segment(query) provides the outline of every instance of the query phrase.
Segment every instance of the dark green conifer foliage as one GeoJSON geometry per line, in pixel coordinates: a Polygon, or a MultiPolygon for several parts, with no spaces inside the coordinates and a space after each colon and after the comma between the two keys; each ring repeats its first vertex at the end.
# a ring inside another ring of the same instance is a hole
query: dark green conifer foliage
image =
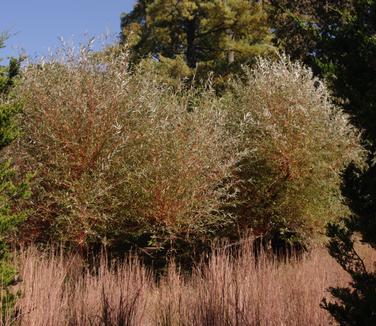
{"type": "MultiPolygon", "coordinates": [[[[331,239],[329,246],[329,252],[337,261],[341,265],[343,269],[349,273],[352,279],[349,287],[333,287],[328,290],[337,301],[331,302],[324,299],[321,306],[325,309],[328,310],[340,325],[356,325],[363,326],[376,324],[376,275],[375,270],[368,271],[362,259],[358,254],[354,246],[354,230],[356,227],[353,223],[357,221],[346,220],[342,225],[338,224],[330,224],[328,227],[328,235],[331,239]]],[[[375,249],[375,240],[371,244],[375,249]]]]}
{"type": "MultiPolygon", "coordinates": [[[[375,269],[367,270],[354,247],[354,234],[360,234],[361,240],[376,249],[376,168],[375,164],[376,134],[376,85],[375,81],[376,69],[375,59],[376,55],[376,1],[370,0],[331,0],[325,2],[325,6],[321,4],[313,5],[312,9],[313,24],[304,23],[300,24],[311,32],[311,47],[301,50],[305,57],[305,61],[312,64],[316,72],[325,77],[330,84],[339,104],[352,115],[354,124],[364,130],[364,142],[370,151],[368,162],[370,168],[364,172],[351,168],[346,172],[343,191],[348,200],[353,213],[352,218],[345,220],[341,224],[329,225],[328,234],[331,240],[329,246],[330,253],[351,276],[352,280],[351,288],[333,288],[329,290],[338,301],[337,303],[324,301],[322,306],[329,311],[341,325],[376,325],[376,278],[375,269]]],[[[292,9],[299,14],[295,16],[303,17],[304,12],[296,6],[292,9]]]]}
{"type": "MultiPolygon", "coordinates": [[[[19,72],[20,61],[15,59],[11,59],[7,67],[0,66],[0,167],[0,284],[2,312],[4,313],[13,303],[15,299],[14,295],[9,292],[9,287],[14,281],[16,273],[14,267],[9,263],[8,250],[6,240],[9,235],[25,217],[25,213],[14,211],[14,204],[17,200],[27,197],[29,192],[27,182],[16,185],[13,182],[14,172],[11,167],[11,163],[8,160],[4,159],[3,150],[8,145],[16,138],[18,131],[14,120],[15,116],[20,110],[20,104],[12,101],[12,88],[14,85],[15,79],[19,72]]],[[[5,36],[0,37],[0,47],[4,47],[5,36]]]]}
{"type": "Polygon", "coordinates": [[[376,129],[374,125],[376,118],[376,84],[373,79],[376,72],[376,39],[375,35],[376,25],[375,1],[361,0],[328,0],[323,3],[318,1],[306,0],[302,1],[270,0],[269,13],[271,25],[275,31],[275,45],[281,48],[294,59],[298,59],[311,66],[314,71],[329,82],[336,97],[343,108],[353,116],[353,122],[365,131],[366,139],[372,142],[376,139],[376,129]]]}
{"type": "Polygon", "coordinates": [[[267,23],[267,16],[262,4],[256,1],[242,0],[215,0],[208,1],[186,0],[182,1],[170,0],[140,0],[135,5],[133,11],[122,16],[121,22],[122,34],[122,42],[128,44],[131,48],[134,60],[137,61],[148,56],[161,56],[171,59],[184,55],[187,66],[195,69],[200,62],[208,69],[222,73],[226,72],[226,67],[239,63],[248,62],[258,55],[269,53],[272,49],[271,42],[271,32],[267,23]]]}
{"type": "Polygon", "coordinates": [[[341,325],[376,325],[376,277],[375,270],[367,270],[354,247],[354,234],[360,234],[361,240],[376,249],[376,167],[375,163],[376,139],[376,84],[375,80],[376,70],[376,0],[328,0],[324,2],[307,0],[301,1],[271,0],[270,14],[276,37],[275,42],[288,53],[310,65],[316,73],[324,77],[330,85],[339,105],[351,115],[354,124],[363,130],[364,142],[370,153],[368,160],[369,168],[365,172],[350,167],[344,177],[343,193],[347,198],[353,213],[352,218],[343,220],[341,224],[331,224],[328,228],[328,234],[331,240],[329,246],[330,253],[351,276],[352,280],[351,288],[333,288],[329,290],[338,301],[337,303],[324,301],[322,306],[330,312],[341,325]]]}

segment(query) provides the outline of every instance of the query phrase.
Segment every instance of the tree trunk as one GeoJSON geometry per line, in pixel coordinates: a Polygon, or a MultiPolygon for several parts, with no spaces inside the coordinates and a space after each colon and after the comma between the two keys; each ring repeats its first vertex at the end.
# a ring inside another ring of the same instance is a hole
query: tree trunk
{"type": "Polygon", "coordinates": [[[233,62],[234,64],[235,58],[235,54],[233,50],[230,50],[228,53],[228,63],[230,66],[233,62]]]}
{"type": "MultiPolygon", "coordinates": [[[[228,60],[228,64],[231,65],[233,62],[234,64],[235,58],[235,52],[232,50],[228,50],[227,55],[228,60]]],[[[232,41],[234,36],[234,33],[230,30],[232,29],[227,29],[227,32],[226,30],[229,39],[232,41]]]]}
{"type": "Polygon", "coordinates": [[[191,68],[195,68],[197,63],[197,54],[195,44],[196,34],[197,36],[198,22],[197,17],[192,18],[194,19],[188,21],[186,25],[187,50],[186,53],[187,65],[191,68]]]}

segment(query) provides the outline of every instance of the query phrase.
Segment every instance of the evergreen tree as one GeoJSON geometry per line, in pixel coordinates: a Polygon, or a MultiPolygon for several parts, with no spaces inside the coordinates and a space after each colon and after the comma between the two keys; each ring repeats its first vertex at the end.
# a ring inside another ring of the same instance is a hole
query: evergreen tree
{"type": "Polygon", "coordinates": [[[242,0],[218,0],[210,1],[186,0],[182,1],[170,0],[139,0],[131,13],[123,15],[121,20],[122,36],[122,42],[130,46],[136,62],[148,56],[157,57],[161,56],[171,59],[183,56],[188,67],[195,68],[200,64],[204,65],[205,69],[223,71],[230,65],[248,62],[258,55],[270,52],[272,48],[270,44],[271,38],[271,32],[268,25],[266,12],[263,8],[262,4],[256,1],[242,0]]]}
{"type": "Polygon", "coordinates": [[[354,0],[352,1],[332,1],[325,15],[321,15],[321,27],[316,61],[318,69],[329,81],[343,108],[348,112],[352,114],[354,123],[364,130],[364,141],[370,152],[368,163],[370,168],[366,171],[359,171],[355,169],[349,169],[346,174],[343,190],[348,199],[354,215],[351,219],[343,221],[343,225],[329,225],[328,234],[331,239],[329,246],[330,253],[352,277],[351,288],[334,288],[330,290],[333,296],[338,299],[340,303],[332,303],[324,302],[323,306],[343,325],[371,325],[376,324],[376,269],[367,270],[361,259],[354,248],[354,233],[361,234],[361,240],[376,249],[376,168],[375,164],[376,138],[376,85],[375,81],[376,67],[375,59],[376,55],[376,0],[354,0]]]}
{"type": "Polygon", "coordinates": [[[340,325],[352,325],[367,326],[376,324],[376,270],[367,270],[364,262],[357,252],[354,246],[354,231],[356,230],[361,232],[363,239],[376,250],[375,224],[374,211],[373,216],[369,216],[369,224],[373,224],[370,230],[365,229],[357,223],[365,218],[365,215],[358,218],[344,220],[342,224],[330,224],[328,228],[328,235],[331,239],[329,245],[329,252],[337,261],[345,271],[349,273],[352,279],[349,287],[333,287],[328,290],[337,301],[332,302],[324,299],[321,305],[324,309],[328,310],[340,325]],[[366,236],[369,232],[373,232],[372,239],[366,236]]]}
{"type": "Polygon", "coordinates": [[[322,6],[321,2],[313,0],[268,0],[267,7],[269,22],[274,31],[273,43],[278,48],[289,54],[293,60],[299,60],[312,67],[312,59],[311,55],[317,47],[316,28],[317,30],[317,11],[318,7],[322,6]]]}
{"type": "Polygon", "coordinates": [[[330,84],[339,104],[353,116],[355,124],[366,131],[366,138],[372,141],[376,139],[376,131],[373,127],[376,116],[374,108],[376,101],[376,85],[373,77],[376,71],[375,56],[375,47],[376,41],[375,36],[375,2],[366,0],[327,0],[324,4],[318,1],[306,0],[302,1],[270,0],[269,10],[270,22],[274,30],[275,36],[274,41],[275,45],[282,49],[294,59],[298,59],[309,65],[319,75],[325,78],[330,84]]]}
{"type": "MultiPolygon", "coordinates": [[[[0,287],[2,302],[1,301],[3,314],[12,304],[15,298],[9,291],[9,286],[14,282],[15,270],[8,262],[8,252],[6,240],[9,235],[24,218],[25,214],[14,209],[15,203],[21,198],[25,198],[28,194],[28,185],[26,181],[16,185],[12,181],[15,177],[9,161],[3,158],[3,150],[8,145],[16,138],[18,131],[14,120],[15,116],[20,110],[20,104],[12,101],[12,89],[14,85],[15,79],[19,72],[20,61],[15,59],[11,59],[7,67],[0,67],[0,151],[1,155],[0,166],[0,287]]],[[[3,48],[6,37],[3,33],[0,44],[3,48]]]]}
{"type": "Polygon", "coordinates": [[[330,224],[327,231],[330,238],[329,252],[351,276],[352,280],[351,288],[331,288],[330,292],[337,299],[336,303],[324,301],[322,306],[330,312],[341,325],[372,325],[376,323],[376,277],[375,270],[367,270],[362,260],[354,248],[354,234],[361,234],[361,240],[376,249],[376,167],[375,163],[376,137],[376,85],[374,77],[376,72],[375,58],[376,54],[376,2],[372,0],[329,0],[324,3],[307,1],[306,7],[294,1],[275,0],[271,1],[276,19],[276,35],[280,36],[279,45],[286,46],[286,51],[310,64],[317,73],[325,77],[332,89],[337,101],[352,117],[354,124],[363,129],[364,142],[370,153],[368,161],[369,169],[363,172],[351,167],[345,174],[343,192],[346,196],[354,215],[338,224],[330,224]],[[290,38],[302,40],[291,47],[290,38]]]}

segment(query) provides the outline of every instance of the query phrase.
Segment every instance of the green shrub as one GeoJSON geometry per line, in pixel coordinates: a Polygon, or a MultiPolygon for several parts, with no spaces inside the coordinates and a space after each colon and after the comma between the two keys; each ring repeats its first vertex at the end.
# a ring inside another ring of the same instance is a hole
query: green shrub
{"type": "Polygon", "coordinates": [[[100,243],[127,248],[137,245],[144,248],[153,257],[160,255],[164,260],[171,252],[189,256],[208,247],[208,240],[223,237],[238,239],[249,230],[256,235],[278,235],[278,239],[288,238],[292,241],[317,237],[326,223],[349,213],[340,192],[342,170],[350,163],[363,164],[364,151],[359,142],[359,132],[349,124],[347,115],[332,105],[325,85],[312,77],[311,71],[282,57],[279,62],[259,60],[254,70],[245,69],[245,78],[232,83],[230,92],[221,98],[210,90],[196,91],[176,84],[169,87],[152,65],[145,64],[130,73],[126,53],[109,53],[107,57],[93,55],[83,47],[78,56],[68,51],[63,56],[28,66],[18,92],[24,104],[24,112],[20,119],[23,134],[13,150],[17,155],[19,169],[36,171],[30,205],[34,212],[24,226],[23,239],[67,241],[82,249],[86,246],[100,243]]]}
{"type": "Polygon", "coordinates": [[[238,228],[242,230],[251,227],[254,234],[269,235],[277,234],[279,238],[287,237],[292,241],[308,240],[323,232],[325,224],[349,213],[341,194],[341,174],[350,163],[363,165],[364,151],[359,142],[360,134],[349,122],[349,116],[333,105],[328,91],[325,85],[314,77],[309,69],[282,56],[277,62],[260,59],[254,69],[245,69],[246,76],[243,82],[237,79],[232,86],[232,92],[227,95],[225,105],[228,112],[228,129],[237,137],[238,151],[242,158],[237,164],[238,185],[233,190],[237,197],[239,203],[231,210],[237,217],[238,228]]]}
{"type": "Polygon", "coordinates": [[[68,53],[62,58],[57,57],[49,61],[31,65],[25,70],[22,83],[18,90],[25,107],[21,121],[23,135],[13,150],[18,153],[20,170],[25,168],[36,171],[33,187],[33,197],[30,203],[33,213],[25,225],[24,236],[32,239],[61,240],[83,247],[87,244],[102,243],[113,245],[118,242],[147,246],[162,247],[164,243],[174,242],[179,236],[194,235],[204,232],[203,225],[214,224],[221,216],[212,213],[220,210],[222,201],[227,195],[221,184],[223,179],[228,177],[233,158],[230,154],[232,138],[226,135],[223,127],[225,117],[212,92],[208,91],[197,98],[197,94],[183,93],[164,86],[153,72],[143,69],[132,74],[128,72],[126,55],[116,55],[103,60],[83,48],[78,56],[68,53]]]}
{"type": "MultiPolygon", "coordinates": [[[[5,315],[10,313],[16,297],[10,290],[10,285],[14,284],[16,273],[15,269],[10,261],[7,240],[17,227],[25,218],[25,213],[21,208],[22,199],[28,197],[29,193],[28,184],[27,180],[16,183],[14,182],[15,172],[11,165],[11,161],[6,159],[4,153],[6,148],[17,136],[19,131],[14,118],[21,108],[20,103],[13,101],[14,94],[12,93],[15,81],[19,71],[20,61],[12,58],[7,66],[0,66],[0,167],[0,296],[2,320],[5,318],[5,315]]],[[[3,45],[2,38],[0,34],[0,49],[3,45]]],[[[3,36],[3,40],[7,37],[3,36]]]]}

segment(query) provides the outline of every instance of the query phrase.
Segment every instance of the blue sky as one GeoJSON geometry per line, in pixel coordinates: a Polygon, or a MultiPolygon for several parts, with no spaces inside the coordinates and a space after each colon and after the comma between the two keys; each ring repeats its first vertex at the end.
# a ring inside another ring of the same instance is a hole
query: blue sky
{"type": "Polygon", "coordinates": [[[10,55],[17,56],[23,49],[29,55],[34,56],[47,55],[49,47],[53,49],[61,43],[58,38],[61,37],[68,41],[79,42],[85,39],[85,34],[92,36],[99,36],[108,33],[115,35],[120,32],[120,16],[122,12],[129,12],[132,8],[135,0],[0,0],[0,31],[8,31],[11,35],[10,39],[6,42],[6,48],[0,50],[0,57],[4,58],[10,55]]]}

